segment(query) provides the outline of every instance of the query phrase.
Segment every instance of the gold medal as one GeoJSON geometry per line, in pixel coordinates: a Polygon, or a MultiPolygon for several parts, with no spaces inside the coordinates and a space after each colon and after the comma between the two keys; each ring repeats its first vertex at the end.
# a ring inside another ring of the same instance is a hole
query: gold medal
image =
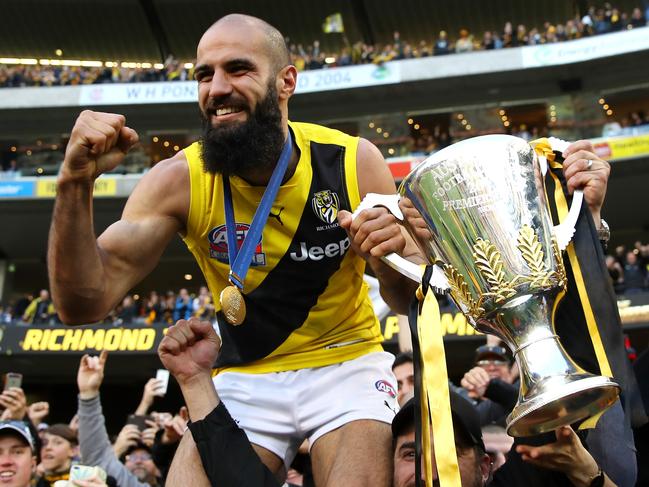
{"type": "Polygon", "coordinates": [[[223,313],[227,321],[232,325],[237,326],[243,323],[246,313],[246,308],[244,299],[239,289],[235,285],[230,285],[223,289],[220,295],[220,301],[223,313]]]}

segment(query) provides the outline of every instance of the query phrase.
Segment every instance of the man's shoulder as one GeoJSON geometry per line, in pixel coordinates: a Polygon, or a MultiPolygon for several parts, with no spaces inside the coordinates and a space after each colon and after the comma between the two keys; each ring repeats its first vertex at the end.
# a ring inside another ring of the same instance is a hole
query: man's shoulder
{"type": "Polygon", "coordinates": [[[159,213],[175,217],[184,223],[188,212],[190,184],[188,163],[183,151],[179,151],[176,155],[158,163],[144,175],[128,201],[134,200],[139,203],[144,203],[146,211],[150,212],[155,209],[159,213]]]}
{"type": "Polygon", "coordinates": [[[296,134],[296,136],[301,138],[306,141],[327,144],[337,144],[342,145],[357,144],[359,139],[337,129],[326,127],[322,125],[304,122],[290,122],[290,126],[296,134]]]}
{"type": "Polygon", "coordinates": [[[183,151],[179,151],[177,154],[170,158],[159,162],[144,175],[142,179],[142,184],[147,185],[153,185],[166,191],[181,189],[185,186],[188,191],[189,187],[189,172],[187,159],[183,151]]]}

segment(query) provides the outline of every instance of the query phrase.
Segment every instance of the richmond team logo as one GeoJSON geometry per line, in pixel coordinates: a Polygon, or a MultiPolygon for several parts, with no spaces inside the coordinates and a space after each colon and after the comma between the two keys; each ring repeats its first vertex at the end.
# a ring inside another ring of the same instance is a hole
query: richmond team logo
{"type": "Polygon", "coordinates": [[[312,207],[314,212],[318,218],[327,224],[333,224],[336,220],[339,207],[339,199],[337,194],[329,190],[326,190],[315,193],[312,199],[312,207]]]}
{"type": "MultiPolygon", "coordinates": [[[[209,232],[208,237],[210,257],[227,264],[229,263],[228,252],[228,246],[226,229],[226,225],[220,225],[209,232]]],[[[262,246],[261,236],[252,257],[251,266],[262,266],[266,264],[266,261],[262,246]]],[[[238,251],[240,250],[244,240],[251,226],[243,223],[236,223],[236,238],[238,251]]]]}
{"type": "Polygon", "coordinates": [[[375,383],[375,385],[376,389],[381,392],[383,392],[389,395],[390,397],[395,398],[397,394],[396,393],[394,387],[388,382],[384,380],[380,380],[375,383]]]}

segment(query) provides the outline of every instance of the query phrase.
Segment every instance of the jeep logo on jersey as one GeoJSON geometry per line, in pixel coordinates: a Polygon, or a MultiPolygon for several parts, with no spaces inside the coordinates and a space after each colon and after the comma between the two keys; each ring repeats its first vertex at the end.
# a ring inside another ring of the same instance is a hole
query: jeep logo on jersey
{"type": "Polygon", "coordinates": [[[380,380],[375,383],[375,385],[376,389],[381,392],[387,393],[390,397],[394,398],[396,397],[396,393],[392,385],[388,382],[384,380],[380,380]]]}
{"type": "Polygon", "coordinates": [[[314,193],[312,200],[312,207],[314,212],[318,218],[327,224],[333,224],[336,220],[339,207],[339,199],[337,194],[329,190],[325,190],[314,193]]]}
{"type": "Polygon", "coordinates": [[[345,239],[335,243],[331,243],[327,244],[323,247],[317,246],[308,247],[306,242],[300,242],[299,252],[292,251],[290,254],[291,259],[298,262],[306,261],[307,259],[315,261],[319,261],[326,257],[330,258],[344,255],[345,251],[350,247],[350,242],[349,238],[345,238],[345,239]]]}
{"type": "MultiPolygon", "coordinates": [[[[227,234],[225,225],[220,225],[209,232],[208,237],[210,257],[224,263],[229,263],[228,254],[227,234]]],[[[262,239],[261,237],[255,249],[252,259],[251,266],[262,266],[266,264],[265,255],[262,246],[262,239]]],[[[240,249],[251,225],[243,223],[236,223],[236,234],[237,248],[240,249]]]]}

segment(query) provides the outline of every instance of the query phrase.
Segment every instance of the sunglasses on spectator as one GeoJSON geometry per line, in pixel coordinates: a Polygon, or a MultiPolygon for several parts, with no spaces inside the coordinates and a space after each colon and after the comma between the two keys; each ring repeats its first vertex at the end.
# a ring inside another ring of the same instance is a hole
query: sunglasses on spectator
{"type": "Polygon", "coordinates": [[[128,455],[125,457],[127,461],[131,462],[142,461],[142,462],[151,460],[152,458],[151,454],[145,453],[141,453],[137,454],[132,454],[128,455]]]}
{"type": "Polygon", "coordinates": [[[509,363],[508,362],[504,360],[488,359],[483,359],[485,360],[480,360],[476,362],[476,365],[481,366],[486,366],[490,365],[501,366],[506,365],[509,363]]]}

